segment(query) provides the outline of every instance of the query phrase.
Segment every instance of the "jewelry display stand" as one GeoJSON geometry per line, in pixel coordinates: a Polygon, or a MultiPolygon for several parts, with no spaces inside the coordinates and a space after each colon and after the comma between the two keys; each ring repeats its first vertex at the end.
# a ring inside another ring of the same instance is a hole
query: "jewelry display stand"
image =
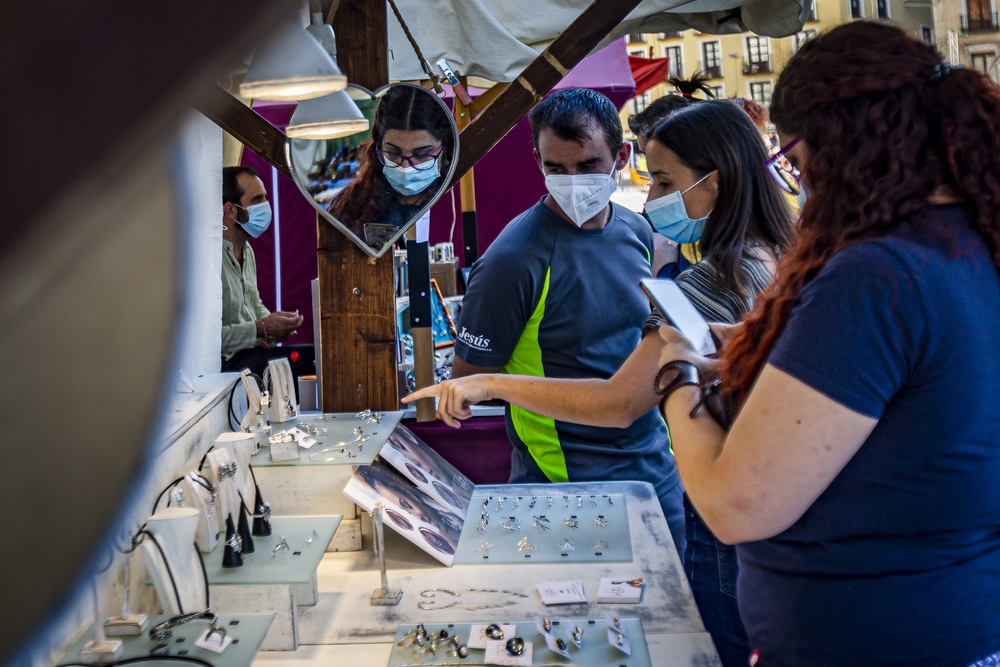
{"type": "Polygon", "coordinates": [[[402,597],[402,590],[398,589],[394,591],[390,590],[387,577],[383,522],[383,504],[377,504],[371,513],[373,525],[374,547],[380,564],[381,587],[375,590],[370,599],[370,604],[374,606],[391,606],[398,605],[402,597]]]}
{"type": "Polygon", "coordinates": [[[310,516],[282,517],[271,518],[273,534],[270,538],[257,538],[257,552],[244,555],[243,567],[229,569],[222,566],[221,545],[213,552],[203,557],[212,595],[212,607],[220,612],[239,613],[273,612],[277,615],[263,646],[265,650],[294,650],[298,645],[298,607],[314,605],[318,602],[316,570],[341,521],[339,516],[310,516]]]}
{"type": "Polygon", "coordinates": [[[542,495],[526,495],[490,494],[486,503],[487,493],[477,488],[470,505],[453,563],[496,565],[569,562],[632,562],[633,556],[626,497],[622,494],[582,495],[547,492],[542,495]],[[488,514],[488,522],[483,520],[483,513],[488,514]]]}
{"type": "MultiPolygon", "coordinates": [[[[120,642],[121,650],[116,662],[141,659],[149,667],[176,667],[184,661],[210,665],[214,667],[251,667],[274,617],[272,613],[261,614],[219,615],[219,624],[232,640],[221,654],[196,646],[195,643],[208,627],[204,622],[193,622],[175,629],[168,643],[151,640],[148,633],[135,636],[123,637],[120,642]],[[163,657],[162,662],[156,660],[157,650],[163,657]]],[[[81,652],[92,633],[92,628],[69,649],[58,664],[83,663],[81,652]]],[[[170,616],[159,615],[150,617],[151,627],[167,620],[170,616]]]]}
{"type": "Polygon", "coordinates": [[[209,480],[200,474],[196,472],[185,476],[178,484],[185,497],[185,506],[198,510],[199,514],[198,527],[196,533],[196,540],[200,552],[209,553],[216,547],[219,541],[219,533],[225,529],[225,525],[216,491],[209,480]]]}
{"type": "Polygon", "coordinates": [[[238,543],[233,539],[232,534],[239,525],[239,520],[243,513],[243,508],[237,489],[238,464],[230,456],[226,449],[220,448],[208,452],[205,458],[209,480],[215,485],[222,520],[226,530],[225,542],[227,567],[237,567],[243,562],[234,551],[241,553],[245,550],[241,534],[238,543]]]}
{"type": "Polygon", "coordinates": [[[131,550],[125,554],[122,602],[122,610],[120,618],[111,618],[104,625],[104,633],[109,636],[137,636],[143,632],[148,622],[148,614],[132,614],[130,607],[131,571],[131,550]]]}
{"type": "Polygon", "coordinates": [[[100,622],[99,609],[99,603],[96,582],[92,582],[92,588],[95,618],[93,639],[85,643],[79,650],[79,663],[86,665],[110,665],[116,663],[121,657],[123,650],[123,643],[119,640],[110,640],[105,637],[104,628],[100,622]]]}
{"type": "Polygon", "coordinates": [[[270,404],[266,411],[271,424],[287,422],[298,417],[298,403],[296,398],[293,375],[288,359],[282,358],[269,361],[267,370],[265,374],[265,387],[268,375],[271,383],[270,404]]]}
{"type": "MultiPolygon", "coordinates": [[[[564,641],[570,654],[569,662],[549,650],[544,638],[538,631],[534,620],[503,621],[508,625],[516,625],[516,635],[532,646],[532,665],[571,664],[576,667],[652,667],[651,656],[641,621],[637,618],[619,618],[631,652],[631,656],[611,645],[608,635],[608,623],[603,617],[599,619],[559,618],[553,612],[551,635],[564,641]],[[583,632],[581,640],[582,648],[577,648],[568,637],[567,629],[580,628],[583,632]]],[[[414,646],[407,639],[416,632],[417,625],[407,624],[398,627],[387,667],[431,663],[435,665],[464,664],[483,665],[485,650],[469,647],[467,658],[447,655],[444,650],[439,649],[436,655],[414,653],[414,646]]],[[[429,617],[423,624],[427,634],[432,635],[443,630],[450,636],[458,636],[458,642],[464,645],[469,643],[472,623],[443,623],[429,617]]]]}
{"type": "Polygon", "coordinates": [[[255,440],[252,434],[238,432],[222,433],[215,441],[216,448],[225,450],[231,460],[236,462],[236,470],[235,475],[231,477],[235,490],[238,502],[238,507],[235,511],[234,517],[242,543],[242,552],[246,554],[253,553],[255,549],[252,533],[247,517],[254,513],[254,508],[250,505],[255,499],[255,485],[252,480],[250,469],[250,460],[254,453],[255,440]]]}
{"type": "Polygon", "coordinates": [[[261,394],[261,389],[254,378],[247,369],[240,373],[241,381],[247,396],[248,408],[241,421],[240,431],[254,435],[255,441],[255,454],[261,447],[266,444],[270,431],[266,410],[269,404],[269,396],[261,394]]]}
{"type": "Polygon", "coordinates": [[[343,521],[334,540],[330,544],[329,551],[359,551],[361,547],[361,533],[360,522],[355,505],[341,494],[352,474],[354,466],[367,465],[373,461],[405,413],[399,411],[381,413],[381,421],[375,424],[367,423],[366,419],[354,413],[301,414],[297,420],[275,427],[275,432],[285,429],[298,428],[317,440],[317,444],[308,449],[301,449],[301,457],[297,460],[276,462],[269,459],[269,451],[263,450],[250,459],[258,483],[274,515],[341,515],[343,521]],[[333,461],[316,461],[309,459],[313,454],[328,448],[343,446],[360,436],[351,434],[357,427],[372,435],[367,441],[350,446],[355,457],[344,456],[333,461]]]}
{"type": "Polygon", "coordinates": [[[195,537],[198,521],[198,511],[190,508],[167,508],[150,517],[146,524],[146,529],[156,541],[148,540],[140,545],[161,605],[170,616],[206,609],[208,605],[200,557],[195,545],[195,537]]]}

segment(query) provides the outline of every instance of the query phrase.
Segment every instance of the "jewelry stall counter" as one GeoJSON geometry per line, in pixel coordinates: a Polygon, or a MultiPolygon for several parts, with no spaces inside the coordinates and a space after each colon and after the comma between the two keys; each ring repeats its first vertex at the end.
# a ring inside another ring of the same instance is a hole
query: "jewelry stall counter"
{"type": "MultiPolygon", "coordinates": [[[[359,667],[385,667],[393,656],[397,628],[402,624],[423,624],[428,628],[463,623],[523,623],[537,614],[550,619],[602,619],[605,611],[634,619],[643,627],[653,667],[696,664],[715,665],[720,664],[701,620],[652,485],[636,482],[605,482],[582,484],[476,486],[465,527],[477,525],[483,496],[515,498],[558,498],[561,505],[546,509],[552,524],[551,531],[523,522],[519,532],[531,542],[573,539],[574,529],[563,523],[564,495],[572,499],[571,513],[577,513],[576,497],[589,506],[590,496],[624,498],[619,514],[601,511],[616,535],[626,535],[630,545],[620,547],[616,559],[592,557],[542,559],[506,558],[495,566],[480,559],[464,562],[457,557],[452,567],[444,567],[420,548],[391,530],[384,533],[389,587],[403,591],[397,606],[373,606],[369,600],[380,579],[378,558],[368,549],[354,553],[327,553],[319,567],[319,604],[303,611],[300,621],[300,639],[318,659],[341,659],[359,667]],[[598,587],[603,577],[645,581],[642,602],[632,605],[603,605],[596,603],[598,587]],[[586,603],[546,607],[536,588],[539,583],[581,581],[586,603]],[[627,521],[627,528],[613,525],[621,516],[627,521]]],[[[482,542],[498,542],[493,536],[509,531],[493,521],[479,537],[482,542]]],[[[260,655],[257,667],[265,667],[282,654],[260,655]]],[[[470,658],[461,664],[479,664],[470,658]]],[[[527,503],[521,499],[518,510],[527,503]]]]}
{"type": "Polygon", "coordinates": [[[275,612],[274,622],[263,643],[263,650],[295,650],[299,645],[300,607],[315,605],[318,599],[317,584],[317,569],[341,521],[339,516],[283,516],[270,519],[272,532],[269,537],[254,537],[254,552],[242,551],[243,565],[239,567],[223,567],[223,555],[226,545],[221,543],[210,553],[203,556],[213,607],[225,612],[275,612]]]}
{"type": "MultiPolygon", "coordinates": [[[[249,667],[260,649],[274,617],[271,613],[257,614],[219,614],[217,625],[225,631],[225,646],[221,653],[196,645],[209,629],[205,621],[193,621],[170,630],[170,637],[154,640],[148,631],[136,636],[116,636],[122,643],[122,653],[117,663],[126,662],[151,667],[176,667],[180,664],[191,663],[205,667],[249,667]]],[[[80,665],[80,653],[85,644],[92,639],[94,629],[92,625],[59,662],[58,666],[80,665]]],[[[147,627],[152,628],[168,620],[168,616],[151,616],[147,627]]]]}
{"type": "Polygon", "coordinates": [[[273,461],[269,447],[263,447],[250,461],[260,485],[275,515],[337,515],[343,518],[342,527],[329,548],[333,551],[357,551],[360,547],[360,524],[354,504],[341,494],[356,466],[371,464],[402,418],[403,412],[374,413],[302,413],[295,420],[271,425],[272,439],[280,438],[282,432],[293,430],[303,433],[316,442],[307,448],[298,446],[297,459],[273,461]]]}

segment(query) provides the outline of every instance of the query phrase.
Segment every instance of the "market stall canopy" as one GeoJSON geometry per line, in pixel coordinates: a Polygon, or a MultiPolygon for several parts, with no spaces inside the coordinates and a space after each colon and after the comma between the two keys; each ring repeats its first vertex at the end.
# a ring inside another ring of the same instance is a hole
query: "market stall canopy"
{"type": "MultiPolygon", "coordinates": [[[[398,7],[428,62],[434,63],[443,56],[461,74],[499,82],[512,81],[555,37],[590,5],[592,0],[405,0],[397,0],[398,7]]],[[[627,34],[677,31],[689,29],[715,34],[751,31],[762,36],[783,37],[800,31],[812,5],[807,0],[645,0],[601,42],[603,46],[627,34]]],[[[391,80],[416,80],[427,78],[398,21],[389,15],[390,76],[391,80]]]]}
{"type": "Polygon", "coordinates": [[[635,82],[635,95],[639,95],[664,82],[667,77],[669,68],[669,58],[647,58],[628,55],[632,76],[635,82]]]}

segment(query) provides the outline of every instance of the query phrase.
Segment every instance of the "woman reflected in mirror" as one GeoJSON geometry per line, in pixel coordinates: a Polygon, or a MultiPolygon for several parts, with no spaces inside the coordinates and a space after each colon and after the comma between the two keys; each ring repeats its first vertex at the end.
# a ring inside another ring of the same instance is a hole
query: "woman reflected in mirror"
{"type": "Polygon", "coordinates": [[[388,89],[377,104],[370,139],[361,145],[359,176],[331,202],[328,211],[370,246],[379,248],[401,229],[411,222],[438,190],[453,158],[454,142],[453,126],[446,111],[431,91],[412,85],[396,85],[388,89]]]}

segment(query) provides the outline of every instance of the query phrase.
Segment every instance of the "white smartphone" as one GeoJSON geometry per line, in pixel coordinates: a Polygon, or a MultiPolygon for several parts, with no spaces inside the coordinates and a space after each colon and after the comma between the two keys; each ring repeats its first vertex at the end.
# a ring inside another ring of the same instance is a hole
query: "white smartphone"
{"type": "Polygon", "coordinates": [[[652,303],[669,322],[690,340],[699,354],[706,356],[717,352],[711,332],[705,320],[673,280],[649,278],[640,280],[640,286],[652,303]]]}

